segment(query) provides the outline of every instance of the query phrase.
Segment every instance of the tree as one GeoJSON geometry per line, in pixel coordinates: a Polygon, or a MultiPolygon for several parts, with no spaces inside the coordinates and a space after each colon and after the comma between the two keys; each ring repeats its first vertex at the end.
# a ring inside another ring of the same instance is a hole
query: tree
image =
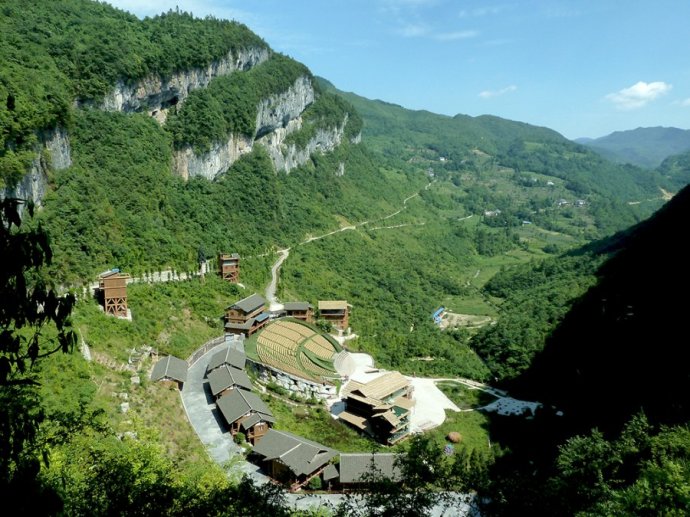
{"type": "MultiPolygon", "coordinates": [[[[45,277],[45,268],[51,264],[52,254],[47,234],[40,227],[23,229],[19,209],[23,202],[16,199],[5,199],[0,202],[0,306],[0,402],[4,410],[0,413],[0,497],[5,490],[12,494],[19,488],[27,491],[30,479],[35,479],[40,467],[39,458],[46,457],[46,451],[35,447],[38,427],[43,418],[32,368],[35,362],[59,351],[69,352],[77,341],[70,325],[69,317],[75,302],[74,295],[59,296],[55,288],[50,286],[45,277]]],[[[24,212],[24,219],[33,217],[33,206],[28,202],[24,212]]]]}

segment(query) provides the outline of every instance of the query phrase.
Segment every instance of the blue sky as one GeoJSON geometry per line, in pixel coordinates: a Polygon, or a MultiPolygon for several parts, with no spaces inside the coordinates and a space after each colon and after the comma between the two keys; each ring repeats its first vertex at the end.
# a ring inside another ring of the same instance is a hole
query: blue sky
{"type": "Polygon", "coordinates": [[[241,21],[267,41],[272,48],[305,63],[315,74],[325,77],[341,89],[417,109],[450,115],[460,113],[472,115],[490,114],[552,128],[569,138],[602,136],[613,131],[653,126],[690,127],[690,2],[686,0],[524,0],[516,1],[404,0],[109,0],[111,4],[141,16],[152,15],[177,7],[200,16],[209,15],[241,21]]]}

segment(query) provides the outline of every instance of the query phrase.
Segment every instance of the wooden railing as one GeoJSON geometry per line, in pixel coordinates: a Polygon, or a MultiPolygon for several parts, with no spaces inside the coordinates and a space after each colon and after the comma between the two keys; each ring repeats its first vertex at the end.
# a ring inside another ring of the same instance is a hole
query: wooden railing
{"type": "Polygon", "coordinates": [[[194,364],[204,355],[210,350],[221,344],[225,342],[225,336],[219,336],[221,337],[214,338],[207,342],[194,352],[187,358],[187,362],[190,367],[194,364]]]}

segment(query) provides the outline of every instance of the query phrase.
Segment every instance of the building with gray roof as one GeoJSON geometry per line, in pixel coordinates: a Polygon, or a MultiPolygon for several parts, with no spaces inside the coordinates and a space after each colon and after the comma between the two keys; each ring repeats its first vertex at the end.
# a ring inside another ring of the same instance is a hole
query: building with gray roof
{"type": "Polygon", "coordinates": [[[251,381],[244,371],[225,364],[215,369],[208,374],[209,387],[214,398],[218,399],[230,390],[237,388],[251,391],[252,387],[251,381]]]}
{"type": "Polygon", "coordinates": [[[296,489],[304,485],[313,477],[320,474],[338,453],[337,451],[310,440],[285,431],[271,429],[254,448],[253,455],[261,464],[271,477],[291,485],[292,489],[296,489]]]}
{"type": "Polygon", "coordinates": [[[393,481],[399,481],[401,477],[400,469],[395,464],[398,454],[390,453],[341,453],[339,465],[339,480],[341,485],[345,487],[358,485],[363,482],[363,475],[370,474],[379,475],[393,481]]]}
{"type": "Polygon", "coordinates": [[[216,405],[226,421],[233,436],[241,431],[246,433],[248,442],[255,444],[268,432],[270,427],[275,423],[275,418],[269,408],[258,396],[251,392],[243,389],[232,389],[216,400],[216,405]],[[243,424],[247,420],[254,423],[250,426],[248,423],[243,424]]]}
{"type": "Polygon", "coordinates": [[[158,361],[154,366],[151,375],[151,381],[166,381],[176,383],[181,390],[183,384],[187,379],[187,375],[188,365],[186,361],[173,356],[166,356],[158,361]]]}
{"type": "Polygon", "coordinates": [[[223,365],[228,365],[241,370],[245,370],[246,360],[246,355],[238,349],[231,347],[225,349],[218,352],[212,356],[207,368],[207,373],[223,365]]]}

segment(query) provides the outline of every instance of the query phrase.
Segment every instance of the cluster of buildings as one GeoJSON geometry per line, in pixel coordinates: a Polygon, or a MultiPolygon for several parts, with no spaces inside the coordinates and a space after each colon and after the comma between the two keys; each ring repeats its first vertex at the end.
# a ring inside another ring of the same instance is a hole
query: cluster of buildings
{"type": "MultiPolygon", "coordinates": [[[[242,335],[247,338],[262,329],[273,319],[283,317],[289,317],[310,323],[315,321],[314,307],[306,301],[285,302],[282,310],[274,312],[269,312],[267,301],[260,294],[253,294],[228,306],[225,311],[225,330],[226,334],[242,335]]],[[[346,301],[318,301],[319,314],[319,318],[328,322],[335,328],[342,330],[347,329],[349,324],[349,306],[346,301]]]]}
{"type": "MultiPolygon", "coordinates": [[[[207,388],[227,429],[234,437],[241,433],[252,447],[248,459],[259,465],[271,477],[296,491],[318,477],[320,487],[344,490],[357,487],[373,469],[394,481],[401,477],[395,463],[395,454],[363,453],[347,454],[286,431],[273,429],[277,419],[263,400],[252,391],[252,382],[246,371],[247,358],[241,345],[233,345],[211,356],[206,369],[207,388]]],[[[408,436],[410,431],[410,416],[414,406],[410,382],[400,372],[371,370],[350,379],[341,392],[342,403],[338,419],[384,444],[393,445],[408,436]]],[[[228,306],[225,311],[225,336],[240,335],[248,337],[260,331],[274,318],[289,317],[311,323],[315,320],[314,307],[307,302],[287,302],[281,311],[268,312],[266,300],[258,294],[253,294],[228,306]]],[[[128,276],[115,271],[100,277],[107,314],[114,314],[126,307],[126,283],[128,276]]],[[[155,364],[151,376],[152,380],[166,382],[181,389],[187,377],[187,362],[169,355],[155,364]]],[[[318,317],[341,330],[348,328],[350,306],[344,301],[318,301],[318,317]]],[[[220,275],[225,280],[236,283],[239,279],[239,255],[222,253],[219,258],[220,275]]]]}

